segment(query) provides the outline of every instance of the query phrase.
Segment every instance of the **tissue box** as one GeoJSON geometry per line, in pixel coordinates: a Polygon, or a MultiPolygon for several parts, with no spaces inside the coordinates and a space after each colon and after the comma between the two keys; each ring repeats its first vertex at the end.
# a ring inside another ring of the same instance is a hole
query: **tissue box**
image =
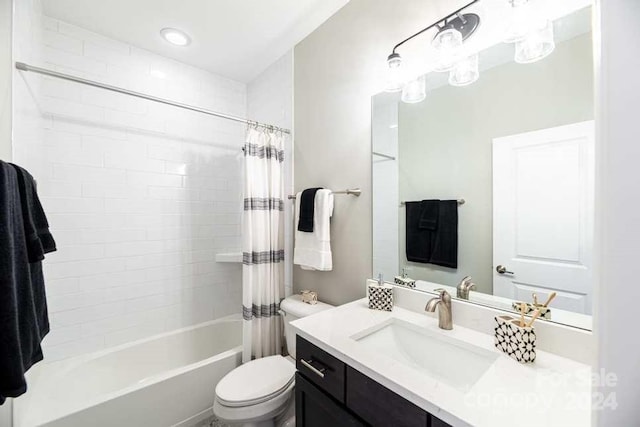
{"type": "Polygon", "coordinates": [[[393,286],[389,285],[380,285],[374,282],[376,284],[368,284],[367,288],[368,298],[368,307],[372,309],[388,311],[392,311],[393,307],[393,286]]]}
{"type": "Polygon", "coordinates": [[[534,362],[536,357],[536,336],[534,327],[519,327],[518,320],[510,316],[495,316],[496,323],[495,332],[495,347],[520,363],[526,364],[534,362]]]}

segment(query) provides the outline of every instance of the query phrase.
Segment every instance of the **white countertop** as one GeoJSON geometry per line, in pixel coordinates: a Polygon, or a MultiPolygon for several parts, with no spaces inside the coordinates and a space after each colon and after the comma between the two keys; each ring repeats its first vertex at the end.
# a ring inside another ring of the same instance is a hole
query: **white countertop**
{"type": "Polygon", "coordinates": [[[295,321],[291,324],[299,335],[428,412],[454,426],[501,427],[522,426],[541,427],[586,427],[591,425],[591,367],[538,349],[535,363],[523,366],[493,347],[493,330],[485,334],[455,325],[454,313],[454,330],[446,331],[438,328],[437,319],[421,313],[417,313],[395,306],[392,312],[368,310],[366,298],[295,321]],[[424,327],[433,333],[439,333],[497,353],[499,357],[476,383],[468,390],[464,391],[450,386],[424,372],[366,348],[351,336],[394,318],[424,327]]]}

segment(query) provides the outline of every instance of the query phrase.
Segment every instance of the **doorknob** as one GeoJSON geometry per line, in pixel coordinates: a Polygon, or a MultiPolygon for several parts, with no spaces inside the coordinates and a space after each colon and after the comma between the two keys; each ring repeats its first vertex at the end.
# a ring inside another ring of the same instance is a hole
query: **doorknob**
{"type": "Polygon", "coordinates": [[[498,265],[496,268],[496,271],[500,274],[514,274],[514,272],[510,271],[508,271],[506,267],[502,265],[498,265]]]}

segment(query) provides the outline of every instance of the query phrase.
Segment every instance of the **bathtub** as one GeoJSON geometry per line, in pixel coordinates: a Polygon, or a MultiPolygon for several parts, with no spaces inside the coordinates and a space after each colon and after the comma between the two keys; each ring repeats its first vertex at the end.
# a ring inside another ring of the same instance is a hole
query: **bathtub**
{"type": "Polygon", "coordinates": [[[227,373],[241,364],[242,328],[240,317],[233,316],[166,333],[99,352],[47,364],[36,365],[28,375],[28,393],[14,401],[14,427],[46,426],[51,427],[167,427],[172,426],[189,427],[212,415],[216,384],[227,373]]]}

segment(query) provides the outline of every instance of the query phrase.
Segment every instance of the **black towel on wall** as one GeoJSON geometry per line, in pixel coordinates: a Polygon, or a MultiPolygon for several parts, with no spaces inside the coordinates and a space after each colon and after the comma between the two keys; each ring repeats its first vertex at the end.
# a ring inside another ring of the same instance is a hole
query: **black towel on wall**
{"type": "Polygon", "coordinates": [[[323,187],[318,188],[311,188],[303,190],[301,195],[299,216],[298,223],[298,231],[307,232],[313,232],[314,226],[314,218],[315,196],[317,191],[323,187]]]}
{"type": "Polygon", "coordinates": [[[457,269],[457,256],[458,236],[457,229],[458,223],[457,200],[442,201],[438,200],[426,200],[419,202],[406,202],[406,259],[411,262],[428,263],[457,269]],[[433,216],[438,215],[436,220],[433,216]]]}
{"type": "Polygon", "coordinates": [[[427,228],[420,228],[420,220],[422,216],[424,206],[422,202],[406,202],[405,206],[406,222],[406,256],[407,260],[413,262],[428,263],[431,257],[431,253],[432,241],[435,236],[435,231],[427,228]]]}
{"type": "Polygon", "coordinates": [[[452,268],[457,268],[458,236],[458,204],[457,200],[445,200],[440,202],[438,220],[438,225],[433,243],[431,257],[429,263],[452,268]]]}
{"type": "Polygon", "coordinates": [[[436,230],[438,225],[439,212],[440,200],[423,200],[420,204],[421,209],[421,213],[418,226],[422,229],[436,230]]]}
{"type": "MultiPolygon", "coordinates": [[[[41,261],[29,262],[30,253],[27,242],[27,230],[31,230],[31,225],[25,224],[24,219],[33,214],[33,224],[41,224],[42,218],[38,218],[34,211],[23,212],[23,201],[20,196],[21,182],[19,176],[23,172],[0,160],[0,405],[8,397],[16,397],[26,392],[25,372],[34,364],[43,358],[40,342],[49,330],[41,261]]],[[[37,200],[33,179],[28,174],[23,176],[25,192],[31,184],[34,191],[28,199],[34,208],[37,200]]],[[[44,237],[39,243],[32,242],[32,247],[37,255],[37,248],[42,247],[43,251],[51,249],[52,238],[44,237]]],[[[41,236],[48,235],[48,231],[41,236]]]]}

